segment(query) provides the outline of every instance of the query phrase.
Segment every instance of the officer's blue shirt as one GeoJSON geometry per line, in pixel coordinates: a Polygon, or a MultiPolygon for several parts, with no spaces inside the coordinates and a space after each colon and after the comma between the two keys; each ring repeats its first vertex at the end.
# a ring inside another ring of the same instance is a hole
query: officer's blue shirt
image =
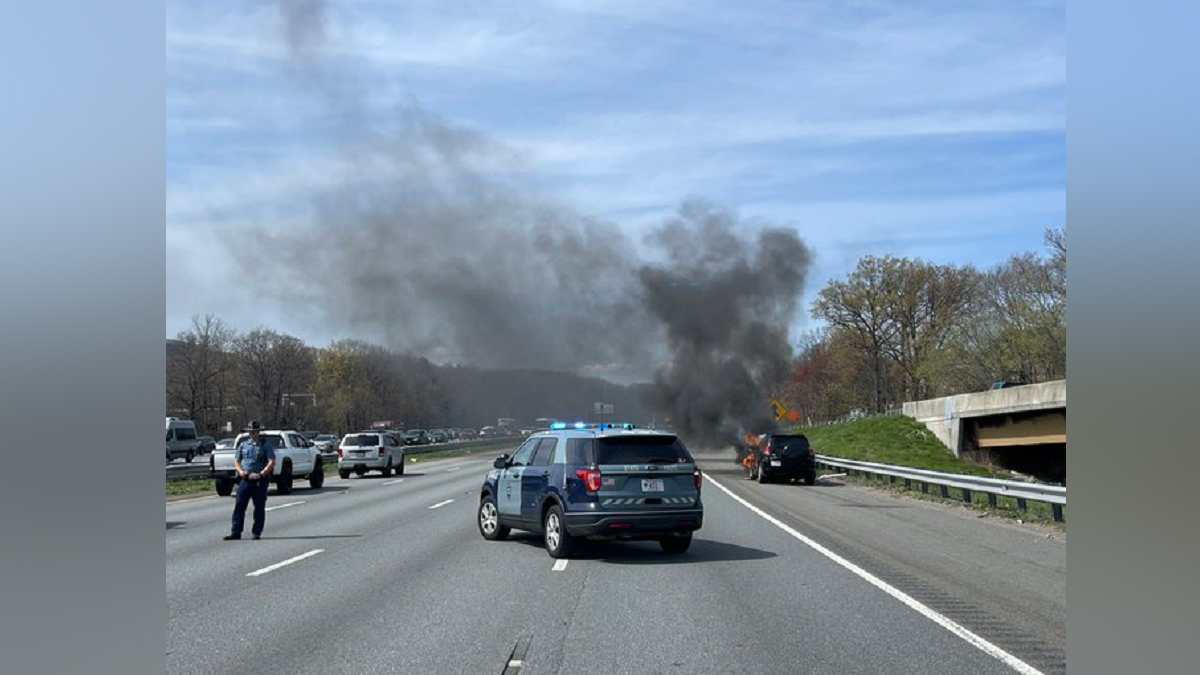
{"type": "Polygon", "coordinates": [[[235,452],[235,460],[240,460],[242,468],[246,473],[259,473],[266,465],[269,460],[275,459],[275,453],[270,443],[261,437],[257,444],[248,437],[238,447],[235,452]]]}

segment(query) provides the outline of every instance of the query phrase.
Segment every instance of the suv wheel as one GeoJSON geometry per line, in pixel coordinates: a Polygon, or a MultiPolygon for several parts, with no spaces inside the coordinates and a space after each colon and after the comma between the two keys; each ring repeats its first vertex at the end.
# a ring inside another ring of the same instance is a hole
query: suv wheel
{"type": "Polygon", "coordinates": [[[170,465],[172,461],[172,458],[169,450],[167,450],[166,453],[166,465],[170,465]]]}
{"type": "Polygon", "coordinates": [[[346,480],[350,477],[350,470],[339,469],[338,474],[341,479],[346,480]]]}
{"type": "Polygon", "coordinates": [[[233,489],[233,482],[230,478],[224,477],[217,477],[214,482],[215,492],[220,496],[231,496],[233,489]]]}
{"type": "Polygon", "coordinates": [[[323,487],[324,477],[323,462],[317,461],[308,477],[310,488],[317,489],[323,487]]]}
{"type": "Polygon", "coordinates": [[[659,540],[660,546],[664,552],[672,554],[679,554],[687,551],[691,545],[692,539],[692,535],[688,534],[683,536],[675,536],[663,538],[659,540]]]}
{"type": "Polygon", "coordinates": [[[185,456],[185,462],[190,464],[193,460],[193,453],[190,449],[185,456]]]}
{"type": "Polygon", "coordinates": [[[405,474],[405,462],[406,458],[402,453],[400,463],[396,470],[396,474],[401,476],[405,474]]]}
{"type": "Polygon", "coordinates": [[[478,511],[478,524],[481,535],[488,540],[493,541],[505,539],[511,531],[510,527],[500,524],[498,511],[493,497],[489,494],[481,500],[478,511]]]}
{"type": "Polygon", "coordinates": [[[381,473],[383,477],[389,477],[392,473],[392,461],[390,457],[389,457],[387,466],[385,468],[381,469],[381,473]]]}
{"type": "Polygon", "coordinates": [[[556,504],[551,506],[546,515],[543,526],[545,546],[549,555],[556,559],[569,557],[575,545],[574,537],[567,532],[561,508],[556,504]]]}
{"type": "Polygon", "coordinates": [[[803,480],[805,484],[810,486],[815,485],[817,477],[815,470],[813,473],[807,474],[803,480]]]}
{"type": "Polygon", "coordinates": [[[761,466],[757,469],[757,479],[759,484],[765,484],[769,482],[765,472],[761,466]]]}
{"type": "Polygon", "coordinates": [[[292,487],[293,480],[291,463],[285,463],[276,483],[277,494],[284,495],[290,494],[292,487]]]}

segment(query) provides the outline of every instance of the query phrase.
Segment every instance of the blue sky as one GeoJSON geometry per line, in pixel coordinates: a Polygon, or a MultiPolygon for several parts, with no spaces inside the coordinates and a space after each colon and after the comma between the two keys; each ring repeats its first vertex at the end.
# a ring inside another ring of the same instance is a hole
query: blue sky
{"type": "Polygon", "coordinates": [[[303,63],[310,35],[289,33],[274,2],[168,1],[166,29],[166,334],[173,337],[195,314],[214,313],[243,331],[262,323],[318,344],[350,335],[341,327],[296,319],[296,309],[263,299],[240,274],[226,247],[245,226],[300,227],[310,215],[311,196],[334,187],[353,129],[384,129],[400,107],[413,105],[478,133],[513,159],[504,170],[536,192],[583,214],[613,222],[634,237],[668,217],[688,196],[703,196],[749,219],[794,227],[816,255],[794,329],[815,325],[806,312],[814,294],[828,279],[845,275],[862,255],[887,253],[986,267],[1016,252],[1041,248],[1044,228],[1066,224],[1065,4],[1058,2],[520,2],[309,2],[325,9],[320,59],[303,63]]]}

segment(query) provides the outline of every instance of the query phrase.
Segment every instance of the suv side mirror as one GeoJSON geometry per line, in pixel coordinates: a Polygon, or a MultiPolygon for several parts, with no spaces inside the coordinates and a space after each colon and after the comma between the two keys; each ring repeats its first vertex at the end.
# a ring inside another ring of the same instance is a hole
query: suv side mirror
{"type": "Polygon", "coordinates": [[[507,468],[508,464],[509,456],[510,455],[504,454],[495,459],[493,463],[493,467],[497,469],[502,469],[507,468]]]}

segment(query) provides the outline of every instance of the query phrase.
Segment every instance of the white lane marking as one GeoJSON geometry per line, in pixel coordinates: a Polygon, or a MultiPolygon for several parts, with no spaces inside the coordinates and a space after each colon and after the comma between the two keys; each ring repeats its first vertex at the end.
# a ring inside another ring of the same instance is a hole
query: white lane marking
{"type": "Polygon", "coordinates": [[[564,571],[566,568],[569,561],[568,559],[560,559],[555,562],[552,569],[554,571],[564,571]]]}
{"type": "Polygon", "coordinates": [[[324,549],[315,549],[308,552],[269,566],[247,574],[246,576],[250,577],[259,576],[285,566],[316,555],[324,551],[324,549]]]}
{"type": "Polygon", "coordinates": [[[453,502],[453,499],[449,499],[444,501],[428,507],[430,509],[435,509],[453,502]]]}
{"type": "Polygon", "coordinates": [[[276,509],[280,509],[306,503],[305,501],[297,501],[266,508],[265,511],[271,511],[276,509]]]}
{"type": "Polygon", "coordinates": [[[451,472],[459,470],[463,467],[460,466],[450,468],[445,471],[447,472],[451,472]]]}
{"type": "Polygon", "coordinates": [[[516,659],[508,661],[508,667],[513,668],[520,668],[522,665],[522,660],[514,660],[516,659]]]}
{"type": "Polygon", "coordinates": [[[845,477],[847,473],[834,473],[832,474],[827,474],[819,476],[818,480],[829,478],[845,477]]]}
{"type": "Polygon", "coordinates": [[[401,478],[399,479],[385,482],[380,485],[389,485],[396,484],[404,482],[405,478],[401,478]]]}
{"type": "Polygon", "coordinates": [[[968,643],[1002,662],[1014,670],[1025,675],[1043,675],[1040,671],[978,635],[927,606],[867,571],[842,557],[755,506],[705,474],[704,478],[735,500],[766,520],[836,563],[892,596],[932,621],[945,628],[968,643]]]}

